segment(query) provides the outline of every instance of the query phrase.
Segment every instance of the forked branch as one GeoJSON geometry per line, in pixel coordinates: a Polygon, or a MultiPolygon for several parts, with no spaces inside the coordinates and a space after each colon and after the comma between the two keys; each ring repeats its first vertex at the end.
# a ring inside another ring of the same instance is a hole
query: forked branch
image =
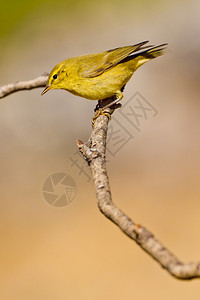
{"type": "MultiPolygon", "coordinates": [[[[183,263],[176,257],[158,240],[154,236],[154,235],[141,225],[135,224],[125,213],[115,206],[112,200],[111,192],[108,175],[106,169],[106,141],[109,121],[107,116],[101,114],[95,121],[93,130],[88,142],[84,143],[77,139],[77,145],[80,151],[86,159],[91,170],[95,186],[97,200],[99,209],[103,214],[120,228],[124,234],[125,234],[133,240],[145,251],[173,276],[178,279],[184,279],[186,280],[196,278],[200,278],[200,262],[192,263],[183,263]]],[[[47,76],[43,75],[35,79],[27,81],[19,82],[0,87],[0,99],[12,93],[22,90],[28,90],[40,87],[45,87],[47,80],[47,76]]],[[[109,108],[105,110],[112,114],[114,111],[109,108]]]]}
{"type": "MultiPolygon", "coordinates": [[[[141,225],[135,224],[125,213],[115,206],[112,200],[111,191],[109,183],[109,180],[106,168],[106,141],[109,121],[107,116],[101,115],[95,121],[92,133],[87,143],[83,143],[79,140],[77,140],[77,145],[80,151],[83,155],[91,169],[92,175],[94,182],[98,206],[101,212],[114,223],[129,237],[133,240],[145,251],[172,275],[178,279],[184,279],[186,280],[200,277],[200,262],[192,263],[183,263],[168,250],[160,241],[155,238],[153,234],[141,225]]],[[[110,109],[106,109],[111,113],[114,111],[110,109]]]]}

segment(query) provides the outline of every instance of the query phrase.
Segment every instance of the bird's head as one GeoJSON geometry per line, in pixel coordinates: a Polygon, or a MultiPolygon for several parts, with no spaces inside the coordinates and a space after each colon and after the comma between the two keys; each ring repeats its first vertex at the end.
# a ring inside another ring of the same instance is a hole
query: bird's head
{"type": "Polygon", "coordinates": [[[48,91],[52,89],[63,89],[64,87],[64,83],[66,79],[67,75],[65,65],[63,63],[59,63],[61,64],[56,65],[51,72],[48,79],[47,84],[45,88],[41,94],[42,95],[43,95],[48,91]]]}

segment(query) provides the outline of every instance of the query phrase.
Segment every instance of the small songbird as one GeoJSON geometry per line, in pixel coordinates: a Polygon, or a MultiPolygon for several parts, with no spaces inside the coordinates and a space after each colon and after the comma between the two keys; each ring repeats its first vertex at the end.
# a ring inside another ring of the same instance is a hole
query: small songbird
{"type": "Polygon", "coordinates": [[[114,101],[110,104],[116,103],[123,98],[123,94],[122,93],[126,84],[138,68],[146,62],[163,54],[167,44],[163,44],[156,46],[147,46],[148,40],[134,45],[122,47],[99,53],[75,57],[67,59],[56,65],[50,73],[46,87],[42,93],[42,95],[52,89],[63,89],[68,91],[75,95],[92,100],[102,100],[107,98],[114,97],[114,101]]]}

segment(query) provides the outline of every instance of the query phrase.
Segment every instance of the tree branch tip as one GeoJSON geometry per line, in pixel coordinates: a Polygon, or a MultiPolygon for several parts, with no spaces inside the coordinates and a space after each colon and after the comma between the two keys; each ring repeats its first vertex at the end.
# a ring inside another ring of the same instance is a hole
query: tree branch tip
{"type": "Polygon", "coordinates": [[[77,146],[79,149],[83,147],[84,144],[81,140],[77,139],[76,142],[77,146]]]}

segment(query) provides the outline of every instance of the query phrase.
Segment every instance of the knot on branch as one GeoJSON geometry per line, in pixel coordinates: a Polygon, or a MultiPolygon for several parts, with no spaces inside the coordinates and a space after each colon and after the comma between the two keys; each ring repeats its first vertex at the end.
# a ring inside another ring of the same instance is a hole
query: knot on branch
{"type": "Polygon", "coordinates": [[[99,157],[102,157],[101,153],[95,148],[90,147],[83,143],[82,141],[78,140],[77,139],[76,143],[80,152],[82,153],[85,160],[87,161],[88,165],[90,165],[91,161],[99,157]]]}
{"type": "Polygon", "coordinates": [[[141,245],[147,242],[149,239],[154,237],[153,234],[144,227],[139,224],[136,224],[134,227],[134,232],[136,235],[136,242],[140,245],[141,245]]]}

